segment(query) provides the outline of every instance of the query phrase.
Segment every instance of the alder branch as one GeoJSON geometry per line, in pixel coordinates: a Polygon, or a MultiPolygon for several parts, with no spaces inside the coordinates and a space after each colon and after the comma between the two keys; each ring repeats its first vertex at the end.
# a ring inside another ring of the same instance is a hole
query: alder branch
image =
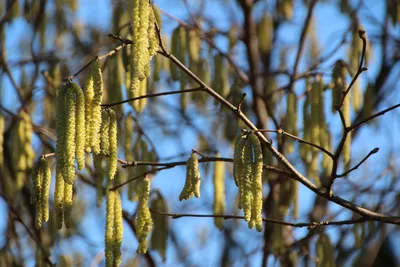
{"type": "MultiPolygon", "coordinates": [[[[332,225],[338,226],[355,224],[364,222],[370,220],[366,218],[360,217],[362,218],[339,221],[332,221],[310,222],[293,223],[289,222],[267,218],[262,218],[263,222],[276,224],[289,226],[301,228],[306,227],[309,229],[313,229],[318,227],[322,227],[332,225]]],[[[224,218],[225,220],[232,219],[244,219],[244,216],[230,215],[226,215],[204,214],[194,214],[174,213],[170,213],[158,211],[149,208],[150,212],[170,217],[173,219],[178,219],[184,217],[208,218],[224,218]]]]}
{"type": "MultiPolygon", "coordinates": [[[[305,186],[318,195],[327,199],[362,216],[379,221],[394,224],[400,224],[400,217],[391,216],[368,210],[342,198],[332,193],[331,190],[320,189],[317,187],[304,176],[277,150],[273,147],[271,142],[261,133],[257,132],[256,134],[263,143],[265,143],[267,148],[280,163],[292,173],[292,178],[300,182],[305,186]]],[[[158,52],[169,59],[201,86],[205,87],[205,91],[217,101],[232,111],[252,130],[258,130],[257,128],[244,114],[228,101],[216,92],[199,78],[172,54],[168,52],[163,44],[159,27],[157,27],[157,37],[158,35],[161,51],[158,52]]]]}
{"type": "Polygon", "coordinates": [[[169,95],[177,94],[188,93],[199,91],[203,91],[206,89],[202,87],[195,87],[197,88],[186,89],[182,90],[170,91],[163,92],[150,94],[140,96],[132,98],[108,104],[101,104],[100,106],[104,107],[105,108],[109,108],[113,106],[123,104],[129,102],[131,102],[145,98],[149,98],[162,96],[169,95]]]}
{"type": "Polygon", "coordinates": [[[342,174],[338,175],[336,175],[336,178],[343,177],[347,175],[351,172],[357,169],[358,169],[358,167],[362,165],[370,156],[378,152],[379,150],[379,148],[375,148],[369,152],[367,156],[366,156],[354,167],[350,169],[342,174]]]}
{"type": "Polygon", "coordinates": [[[282,129],[276,130],[268,130],[261,129],[252,132],[264,132],[275,133],[290,137],[291,138],[296,140],[300,143],[303,143],[318,149],[325,153],[330,157],[333,158],[334,156],[331,152],[321,146],[315,144],[307,141],[301,138],[291,134],[287,132],[282,129]]]}
{"type": "Polygon", "coordinates": [[[365,31],[360,29],[361,30],[358,30],[359,37],[362,41],[363,46],[362,49],[361,57],[360,61],[359,66],[356,73],[348,87],[343,93],[343,95],[340,102],[336,107],[337,110],[341,109],[342,106],[345,98],[356,81],[361,73],[368,70],[368,68],[364,67],[363,67],[365,55],[366,53],[366,44],[365,31]]]}
{"type": "Polygon", "coordinates": [[[352,131],[357,128],[361,126],[363,124],[377,117],[384,115],[385,113],[395,109],[399,107],[400,107],[400,103],[398,104],[393,106],[379,112],[359,122],[354,124],[347,128],[347,131],[352,131]]]}

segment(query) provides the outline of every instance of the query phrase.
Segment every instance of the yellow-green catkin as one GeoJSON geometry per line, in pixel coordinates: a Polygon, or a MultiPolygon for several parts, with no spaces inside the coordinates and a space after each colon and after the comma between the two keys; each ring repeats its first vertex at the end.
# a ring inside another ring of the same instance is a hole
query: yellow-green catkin
{"type": "Polygon", "coordinates": [[[353,86],[351,89],[351,95],[352,105],[354,109],[354,110],[358,112],[362,107],[363,96],[361,88],[360,79],[357,79],[353,85],[353,86]]]}
{"type": "MultiPolygon", "coordinates": [[[[179,28],[181,27],[177,27],[172,33],[171,44],[171,52],[172,54],[177,56],[179,53],[180,48],[179,47],[179,28]]],[[[171,62],[170,69],[171,73],[171,77],[173,81],[178,81],[180,76],[180,73],[178,68],[175,64],[171,62]]]]}
{"type": "Polygon", "coordinates": [[[80,170],[84,169],[85,165],[85,133],[86,135],[85,126],[85,104],[84,95],[82,90],[79,85],[75,83],[70,83],[70,89],[75,93],[76,107],[76,128],[75,141],[76,145],[75,150],[75,155],[79,171],[80,170]]]}
{"type": "Polygon", "coordinates": [[[123,217],[122,210],[121,199],[120,195],[118,191],[115,191],[114,212],[114,238],[113,251],[114,257],[113,262],[113,266],[119,266],[121,262],[121,249],[123,234],[123,217]]]}
{"type": "Polygon", "coordinates": [[[146,176],[140,183],[138,186],[139,188],[138,192],[139,198],[137,215],[136,226],[137,232],[137,236],[139,244],[137,249],[137,253],[141,254],[145,254],[147,251],[147,237],[150,232],[152,228],[153,223],[151,215],[148,206],[148,200],[150,192],[150,179],[146,176]]]}
{"type": "Polygon", "coordinates": [[[344,64],[341,60],[337,60],[339,61],[336,61],[332,72],[332,80],[333,84],[332,93],[332,112],[336,112],[336,106],[339,104],[342,97],[343,93],[346,89],[346,68],[344,64]]]}
{"type": "Polygon", "coordinates": [[[189,67],[192,69],[196,69],[198,63],[200,59],[201,45],[201,39],[198,33],[194,30],[188,30],[187,33],[188,52],[189,58],[189,67]]]}
{"type": "Polygon", "coordinates": [[[75,96],[72,90],[67,89],[66,94],[66,101],[65,105],[66,113],[65,123],[64,127],[66,127],[65,132],[65,157],[63,177],[64,177],[66,183],[73,184],[75,177],[75,166],[74,162],[75,158],[75,151],[76,145],[75,141],[76,129],[76,109],[75,104],[76,106],[75,96]]]}
{"type": "Polygon", "coordinates": [[[243,139],[243,134],[238,134],[240,135],[237,135],[234,141],[234,148],[233,169],[233,175],[236,186],[239,188],[239,195],[238,208],[241,209],[243,208],[242,197],[243,193],[242,192],[242,174],[244,170],[244,155],[245,139],[243,139]]]}
{"type": "Polygon", "coordinates": [[[65,226],[69,229],[72,225],[71,217],[73,200],[73,186],[72,184],[64,183],[64,201],[63,214],[65,226]]]}
{"type": "Polygon", "coordinates": [[[110,144],[109,135],[110,119],[109,114],[107,110],[102,110],[101,117],[100,137],[100,154],[103,155],[109,155],[109,146],[110,144]]]}
{"type": "Polygon", "coordinates": [[[268,53],[271,51],[273,42],[274,35],[273,26],[273,19],[270,13],[264,13],[259,24],[258,25],[257,34],[258,32],[258,42],[259,50],[263,53],[268,53]]]}
{"type": "Polygon", "coordinates": [[[105,236],[105,252],[106,264],[104,264],[108,267],[112,267],[113,265],[114,247],[114,234],[115,210],[115,204],[116,196],[114,191],[110,191],[108,194],[107,198],[106,209],[106,215],[105,236]]]}
{"type": "Polygon", "coordinates": [[[364,119],[370,117],[372,114],[374,110],[374,102],[376,98],[375,97],[375,92],[374,87],[372,84],[368,84],[365,92],[363,98],[363,99],[362,118],[364,119]]]}
{"type": "MultiPolygon", "coordinates": [[[[156,14],[158,10],[158,15],[160,15],[158,9],[154,6],[150,6],[149,9],[149,22],[148,29],[149,49],[149,57],[148,61],[150,61],[154,55],[155,56],[157,54],[159,46],[159,44],[156,33],[156,29],[155,25],[156,19],[156,14]]],[[[149,75],[148,73],[147,78],[149,75]]]]}
{"type": "Polygon", "coordinates": [[[212,85],[214,89],[214,90],[224,97],[228,95],[230,90],[229,86],[228,69],[226,66],[224,59],[221,54],[218,54],[214,56],[214,77],[212,85]]]}
{"type": "Polygon", "coordinates": [[[181,192],[179,198],[180,201],[188,199],[192,197],[193,196],[192,187],[192,179],[190,175],[192,174],[190,171],[190,160],[187,160],[186,165],[186,175],[184,187],[181,192]]]}
{"type": "MultiPolygon", "coordinates": [[[[351,157],[351,132],[348,132],[346,140],[343,146],[343,160],[345,168],[347,169],[351,166],[349,166],[351,157]]],[[[350,100],[349,96],[346,96],[344,100],[342,110],[346,126],[350,126],[351,121],[350,120],[350,100]]]]}
{"type": "MultiPolygon", "coordinates": [[[[152,213],[152,219],[154,223],[153,225],[153,229],[150,240],[150,245],[153,250],[157,250],[160,254],[165,263],[166,257],[166,253],[167,245],[169,230],[169,217],[161,214],[152,213]]],[[[157,197],[152,200],[151,205],[151,209],[160,212],[168,212],[167,204],[160,192],[157,192],[157,197]]]]}
{"type": "Polygon", "coordinates": [[[39,160],[39,171],[42,172],[42,182],[41,180],[42,186],[41,185],[42,190],[40,195],[41,199],[41,203],[42,207],[41,208],[42,218],[42,222],[47,222],[49,218],[49,195],[51,180],[51,171],[48,165],[48,164],[47,160],[43,157],[39,160]]]}
{"type": "MultiPolygon", "coordinates": [[[[118,102],[123,100],[122,87],[123,79],[123,75],[124,69],[123,71],[122,54],[117,52],[115,55],[110,58],[108,66],[107,86],[108,92],[108,102],[113,103],[118,102]]],[[[117,114],[122,114],[122,105],[115,105],[114,108],[117,114]]]]}
{"type": "Polygon", "coordinates": [[[320,81],[321,77],[316,77],[316,78],[312,85],[311,94],[311,115],[312,113],[311,122],[311,142],[317,145],[321,144],[320,143],[320,116],[323,114],[319,114],[321,106],[320,107],[321,102],[322,94],[321,95],[322,90],[320,81]]]}
{"type": "Polygon", "coordinates": [[[103,81],[101,69],[98,60],[93,61],[89,69],[89,72],[86,83],[85,100],[86,127],[86,140],[85,147],[87,152],[93,151],[94,153],[99,154],[100,152],[100,136],[99,136],[101,121],[101,109],[100,105],[102,101],[103,95],[103,81]]]}
{"type": "MultiPolygon", "coordinates": [[[[225,210],[225,163],[222,161],[216,161],[214,164],[214,174],[213,178],[214,190],[214,198],[213,209],[214,215],[223,215],[225,210]]],[[[223,229],[224,225],[224,218],[220,217],[220,218],[215,217],[214,222],[217,228],[222,229],[223,229]]],[[[219,153],[215,156],[220,157],[219,153]]]]}
{"type": "Polygon", "coordinates": [[[35,224],[37,229],[39,229],[42,225],[42,207],[41,203],[42,197],[41,197],[43,190],[43,182],[42,184],[43,178],[43,170],[41,169],[42,165],[39,160],[35,165],[32,171],[32,193],[31,202],[32,204],[36,204],[36,209],[35,224]]]}
{"type": "MultiPolygon", "coordinates": [[[[251,141],[250,143],[247,136],[245,144],[244,151],[243,170],[241,180],[242,194],[241,198],[242,200],[244,216],[244,221],[249,222],[249,226],[251,226],[250,223],[252,213],[253,199],[253,192],[252,188],[253,176],[253,151],[251,141]]],[[[255,221],[252,222],[253,226],[249,228],[251,228],[255,226],[255,221]]]]}
{"type": "Polygon", "coordinates": [[[104,180],[105,172],[103,165],[103,156],[101,155],[92,154],[94,168],[95,172],[96,194],[96,202],[97,206],[101,206],[102,200],[104,194],[103,185],[104,180]]]}
{"type": "Polygon", "coordinates": [[[64,179],[62,176],[62,171],[60,170],[56,170],[56,179],[54,195],[54,201],[55,215],[56,225],[57,229],[61,229],[62,227],[64,216],[63,212],[64,206],[64,179]]]}
{"type": "MultiPolygon", "coordinates": [[[[288,92],[287,97],[286,118],[285,125],[286,131],[294,135],[297,135],[297,98],[295,93],[293,92],[288,92]]],[[[288,153],[292,153],[294,149],[294,144],[293,142],[288,140],[287,143],[287,151],[288,153]]]]}
{"type": "Polygon", "coordinates": [[[109,109],[108,112],[110,120],[109,124],[109,175],[109,179],[113,179],[117,171],[117,150],[118,146],[117,141],[117,119],[116,114],[113,109],[109,109]]]}
{"type": "Polygon", "coordinates": [[[253,197],[252,210],[251,220],[254,220],[257,231],[262,231],[262,204],[263,200],[262,185],[263,158],[262,150],[260,142],[258,138],[255,134],[251,133],[248,137],[249,141],[252,145],[253,149],[253,158],[252,165],[253,169],[252,171],[253,175],[252,188],[253,197]]]}

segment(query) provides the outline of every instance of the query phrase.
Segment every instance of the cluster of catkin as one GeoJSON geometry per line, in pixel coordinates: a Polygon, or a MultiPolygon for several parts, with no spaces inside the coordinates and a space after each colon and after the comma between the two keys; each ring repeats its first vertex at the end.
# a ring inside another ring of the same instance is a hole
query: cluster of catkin
{"type": "Polygon", "coordinates": [[[190,158],[187,160],[186,165],[186,178],[184,187],[179,197],[180,201],[188,199],[194,196],[197,198],[201,197],[200,196],[200,189],[201,181],[200,174],[198,166],[198,159],[196,153],[192,153],[190,158]]]}
{"type": "Polygon", "coordinates": [[[61,229],[64,220],[66,227],[70,227],[70,218],[72,207],[73,184],[75,179],[75,159],[79,170],[82,170],[85,166],[85,103],[83,91],[78,84],[72,82],[63,84],[58,89],[57,98],[56,121],[57,140],[56,147],[56,174],[55,203],[57,227],[61,229]]]}
{"type": "Polygon", "coordinates": [[[250,229],[254,228],[255,225],[258,232],[262,230],[262,181],[263,159],[261,144],[256,135],[251,132],[240,133],[235,139],[234,146],[234,157],[233,174],[236,185],[239,187],[239,198],[238,207],[244,211],[244,220],[247,221],[250,229]]]}
{"type": "MultiPolygon", "coordinates": [[[[130,75],[130,86],[128,89],[128,97],[135,97],[146,94],[146,79],[150,74],[150,62],[152,58],[158,51],[158,41],[156,35],[155,26],[156,18],[152,7],[148,1],[134,0],[133,5],[132,16],[133,24],[131,33],[133,42],[131,48],[130,75]]],[[[141,112],[146,104],[145,100],[142,100],[133,102],[133,107],[137,112],[141,112]]]]}
{"type": "Polygon", "coordinates": [[[48,165],[47,160],[42,156],[33,168],[32,185],[31,204],[36,204],[36,222],[35,224],[38,229],[40,228],[43,222],[47,222],[49,218],[49,192],[51,180],[51,171],[48,165]]]}
{"type": "Polygon", "coordinates": [[[109,191],[107,196],[106,219],[105,242],[105,249],[106,267],[119,266],[121,262],[121,253],[120,248],[122,243],[123,231],[123,218],[121,201],[119,191],[109,191]]]}

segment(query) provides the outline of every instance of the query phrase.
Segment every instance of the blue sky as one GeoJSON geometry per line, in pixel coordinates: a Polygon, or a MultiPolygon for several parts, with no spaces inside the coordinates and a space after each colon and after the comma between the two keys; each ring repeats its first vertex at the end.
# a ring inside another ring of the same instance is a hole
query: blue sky
{"type": "MultiPolygon", "coordinates": [[[[171,222],[173,228],[182,232],[182,244],[195,251],[190,258],[192,262],[214,264],[218,261],[219,253],[213,253],[219,249],[222,234],[214,227],[212,219],[182,218],[171,222]],[[199,242],[191,242],[194,236],[200,239],[204,235],[209,241],[205,247],[199,242]],[[205,263],[204,255],[209,255],[205,263]]],[[[171,211],[184,211],[188,213],[203,213],[208,214],[212,212],[212,187],[210,174],[204,178],[201,199],[193,199],[183,203],[178,202],[179,190],[183,187],[185,171],[182,166],[156,174],[152,184],[152,189],[159,189],[170,201],[171,211]]],[[[375,128],[368,125],[354,141],[353,146],[358,149],[353,153],[355,163],[361,159],[372,149],[377,146],[381,149],[376,156],[377,170],[390,152],[395,152],[398,161],[400,147],[395,137],[400,132],[399,111],[396,110],[379,118],[379,125],[390,125],[392,131],[388,132],[386,127],[375,128]]],[[[85,204],[89,208],[80,226],[83,233],[94,244],[89,250],[85,260],[90,261],[94,255],[103,251],[104,207],[100,209],[95,208],[95,190],[84,186],[78,186],[78,198],[85,199],[85,204]]],[[[349,26],[349,21],[336,10],[331,9],[329,3],[320,3],[316,9],[316,31],[323,51],[328,51],[338,42],[337,37],[349,26]]],[[[111,2],[103,0],[80,0],[77,14],[72,19],[80,21],[81,26],[91,25],[108,32],[111,18],[111,2]]],[[[6,28],[6,49],[8,62],[29,58],[29,50],[20,47],[20,41],[30,33],[24,20],[19,18],[6,28]]],[[[305,15],[305,9],[298,3],[295,8],[295,20],[284,25],[278,40],[290,48],[287,65],[293,64],[296,45],[305,15]]],[[[225,10],[225,1],[208,1],[205,10],[206,18],[218,18],[216,25],[228,31],[231,14],[225,10]]],[[[157,144],[157,151],[164,157],[178,154],[181,149],[174,140],[164,138],[159,130],[155,129],[148,133],[157,144]]],[[[3,74],[1,84],[3,90],[2,105],[14,112],[18,110],[17,99],[9,80],[3,74]]],[[[239,222],[242,230],[234,235],[249,242],[248,251],[254,249],[257,244],[261,244],[262,234],[247,229],[245,222],[239,222]]],[[[160,8],[181,19],[188,16],[180,0],[173,5],[168,0],[156,0],[155,2],[160,8]]],[[[129,228],[125,226],[123,246],[124,259],[134,256],[137,243],[129,228]]],[[[196,116],[196,108],[190,105],[187,112],[196,124],[210,137],[212,129],[211,119],[196,116]]],[[[313,204],[314,194],[301,185],[300,190],[300,214],[306,214],[313,204]]],[[[186,137],[182,148],[188,155],[192,148],[196,148],[197,144],[194,130],[182,129],[182,136],[186,137]]],[[[75,238],[74,242],[60,242],[59,250],[64,252],[70,250],[72,244],[73,249],[87,250],[88,246],[83,239],[75,238]]],[[[367,5],[371,12],[365,11],[363,15],[373,15],[380,21],[385,7],[377,1],[369,0],[367,5]]],[[[379,66],[378,57],[372,57],[368,72],[363,74],[361,78],[363,86],[375,76],[379,66]]],[[[392,96],[384,102],[379,110],[399,102],[399,90],[395,90],[392,96]]],[[[345,56],[346,50],[342,49],[337,55],[323,65],[323,70],[329,72],[335,60],[345,56]]],[[[223,157],[233,157],[230,145],[221,144],[217,148],[223,157]]],[[[164,16],[163,32],[169,34],[177,24],[164,16]]],[[[329,120],[331,129],[340,129],[340,121],[337,115],[330,115],[329,120]]],[[[166,266],[172,266],[176,255],[174,250],[169,250],[167,258],[166,266]]],[[[39,78],[38,89],[33,97],[38,100],[42,97],[40,89],[45,82],[39,78]]],[[[360,181],[365,172],[360,170],[353,173],[351,180],[360,181]]],[[[231,179],[227,176],[227,190],[232,194],[236,190],[231,179]]],[[[176,106],[178,97],[167,96],[163,101],[176,106]]],[[[153,124],[154,120],[145,112],[142,117],[144,124],[153,124]]],[[[122,206],[129,211],[134,211],[135,205],[125,200],[122,206]]],[[[35,112],[34,121],[39,124],[42,118],[40,109],[35,112]]],[[[294,234],[298,237],[305,235],[308,229],[296,229],[294,234]]],[[[232,197],[227,205],[228,213],[233,213],[234,206],[232,197]]],[[[237,47],[237,62],[241,62],[243,47],[237,47]]],[[[12,72],[18,82],[20,74],[19,69],[12,67],[12,72]]],[[[375,31],[373,25],[364,23],[367,33],[375,31]]],[[[219,38],[217,43],[223,50],[226,46],[226,41],[219,38]]],[[[339,218],[344,219],[351,217],[351,212],[343,212],[339,218]]],[[[261,254],[257,252],[252,260],[255,263],[260,261],[261,254]]],[[[174,89],[167,86],[158,86],[160,91],[174,89]]],[[[333,213],[338,210],[338,206],[329,205],[333,213]]],[[[299,93],[303,90],[300,82],[295,91],[299,93]]],[[[399,231],[392,239],[400,240],[399,231]]],[[[380,47],[373,47],[374,53],[379,52],[380,47]]],[[[303,215],[298,221],[308,221],[303,215]]],[[[171,113],[168,120],[172,120],[176,117],[171,113]]],[[[4,222],[0,221],[0,228],[4,229],[4,222]]],[[[306,66],[302,64],[299,71],[303,71],[306,66]]],[[[37,154],[41,150],[36,142],[37,154]]],[[[2,210],[4,211],[4,202],[0,201],[2,210]]],[[[233,14],[240,20],[240,13],[233,14]]],[[[27,66],[28,73],[32,66],[27,66]]],[[[76,69],[83,64],[80,62],[76,69]]],[[[238,63],[245,68],[248,66],[238,63]]],[[[282,78],[281,83],[287,82],[282,78]]],[[[333,227],[329,232],[334,233],[333,227]]],[[[385,182],[378,186],[385,186],[385,182]]],[[[51,7],[46,11],[51,12],[51,7]]],[[[43,64],[42,69],[47,68],[43,64]]],[[[230,224],[235,222],[226,221],[230,224]]],[[[69,54],[67,50],[65,56],[69,54]]]]}

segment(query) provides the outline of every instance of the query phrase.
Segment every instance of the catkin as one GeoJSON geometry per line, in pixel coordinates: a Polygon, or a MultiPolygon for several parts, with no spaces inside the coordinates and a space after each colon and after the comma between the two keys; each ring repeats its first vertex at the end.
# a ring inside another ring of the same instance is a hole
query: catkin
{"type": "Polygon", "coordinates": [[[272,47],[273,41],[273,33],[274,35],[273,26],[273,19],[270,13],[264,13],[260,22],[258,26],[258,32],[257,30],[258,36],[258,42],[259,50],[263,53],[269,53],[272,47]]]}
{"type": "Polygon", "coordinates": [[[190,168],[190,160],[187,160],[186,165],[186,176],[185,183],[184,187],[181,192],[179,198],[180,201],[188,199],[192,197],[193,196],[192,187],[192,178],[189,176],[191,175],[190,168]]]}
{"type": "Polygon", "coordinates": [[[56,225],[57,229],[61,229],[62,227],[64,216],[63,212],[64,206],[64,179],[62,176],[62,171],[57,169],[56,170],[56,179],[54,197],[54,204],[56,220],[56,225]]]}
{"type": "Polygon", "coordinates": [[[253,149],[253,172],[252,170],[253,175],[252,188],[253,197],[252,210],[252,217],[255,221],[257,231],[262,231],[262,200],[263,202],[262,195],[262,181],[263,159],[262,150],[260,142],[258,138],[255,134],[251,133],[248,137],[252,145],[253,149]]]}
{"type": "Polygon", "coordinates": [[[75,126],[76,116],[76,109],[75,107],[76,103],[74,94],[72,90],[67,90],[66,95],[66,121],[64,127],[66,127],[65,132],[65,163],[63,176],[65,180],[65,182],[72,185],[74,181],[75,177],[75,167],[74,163],[75,155],[75,150],[76,146],[75,139],[76,130],[75,126]]]}
{"type": "MultiPolygon", "coordinates": [[[[350,160],[351,156],[351,133],[350,131],[347,135],[346,140],[343,147],[343,160],[345,168],[348,169],[349,167],[350,160]]],[[[343,106],[343,110],[342,110],[346,125],[347,126],[349,126],[351,122],[350,119],[350,99],[348,96],[344,99],[343,106]]]]}
{"type": "Polygon", "coordinates": [[[242,188],[242,199],[244,215],[244,220],[250,223],[252,211],[253,197],[252,185],[253,175],[253,153],[251,141],[250,143],[246,137],[245,147],[244,150],[243,171],[241,179],[243,180],[241,184],[242,188]]]}
{"type": "Polygon", "coordinates": [[[215,90],[221,95],[225,97],[229,94],[229,82],[227,69],[225,65],[224,58],[219,54],[218,54],[214,56],[214,79],[212,85],[215,90]]]}
{"type": "Polygon", "coordinates": [[[109,108],[108,113],[110,118],[109,133],[109,179],[113,179],[117,171],[117,150],[118,146],[117,141],[117,119],[114,110],[110,109],[109,108]]]}
{"type": "Polygon", "coordinates": [[[110,191],[108,194],[107,198],[106,211],[106,216],[105,237],[105,250],[106,266],[108,267],[112,267],[113,265],[114,247],[114,226],[115,218],[114,220],[115,214],[115,202],[116,198],[115,193],[114,191],[110,191]]]}
{"type": "Polygon", "coordinates": [[[73,186],[72,184],[64,183],[64,203],[63,212],[64,222],[66,227],[69,228],[72,226],[71,217],[72,208],[73,198],[73,186]]]}
{"type": "MultiPolygon", "coordinates": [[[[213,179],[214,187],[214,196],[213,211],[215,215],[223,215],[225,210],[225,165],[223,161],[216,161],[214,164],[214,175],[213,179]]],[[[215,217],[214,220],[215,225],[220,229],[223,229],[224,225],[224,218],[219,218],[215,217]]],[[[221,155],[217,154],[216,156],[218,157],[221,155]]]]}
{"type": "MultiPolygon", "coordinates": [[[[169,217],[161,214],[152,213],[152,219],[154,223],[153,225],[153,229],[150,240],[150,245],[153,250],[157,250],[160,254],[165,263],[166,257],[166,253],[168,236],[169,228],[169,217]]],[[[168,212],[167,203],[159,192],[157,192],[157,197],[152,200],[151,205],[151,209],[160,212],[168,212]]]]}
{"type": "Polygon", "coordinates": [[[147,251],[147,237],[151,230],[153,222],[151,216],[148,206],[148,200],[150,192],[150,179],[146,176],[141,182],[140,180],[138,196],[139,194],[139,199],[136,224],[137,228],[137,236],[139,243],[137,250],[137,253],[141,254],[145,254],[147,251]]]}
{"type": "MultiPolygon", "coordinates": [[[[287,98],[286,119],[285,124],[286,131],[294,135],[297,135],[297,98],[295,93],[293,92],[288,92],[287,97],[287,98]]],[[[287,151],[288,153],[292,153],[294,149],[294,144],[291,140],[287,142],[287,151]]]]}
{"type": "Polygon", "coordinates": [[[109,114],[107,110],[102,110],[101,117],[100,137],[100,154],[103,155],[109,155],[109,150],[110,142],[109,137],[110,119],[109,114]]]}
{"type": "Polygon", "coordinates": [[[196,154],[192,153],[186,164],[186,179],[184,187],[179,197],[180,202],[181,201],[185,199],[188,199],[195,195],[196,199],[200,197],[200,188],[201,182],[200,173],[198,167],[198,159],[196,154]]]}
{"type": "Polygon", "coordinates": [[[51,179],[51,171],[48,165],[48,164],[47,160],[43,157],[39,160],[39,171],[42,172],[42,179],[41,183],[42,183],[41,189],[40,199],[41,197],[42,222],[47,222],[49,218],[49,194],[51,179]]]}
{"type": "MultiPolygon", "coordinates": [[[[178,55],[179,53],[179,31],[180,27],[178,27],[172,32],[171,45],[171,53],[174,55],[178,55]]],[[[173,81],[178,81],[180,76],[180,73],[178,68],[175,64],[171,62],[170,69],[171,73],[171,77],[173,81]]]]}
{"type": "Polygon", "coordinates": [[[76,99],[76,128],[75,141],[76,145],[75,150],[75,154],[78,167],[79,171],[80,170],[84,169],[85,165],[85,127],[85,104],[84,95],[82,90],[79,85],[75,83],[71,83],[70,86],[71,90],[75,93],[76,99]]]}
{"type": "Polygon", "coordinates": [[[113,254],[114,252],[113,266],[119,266],[121,262],[121,249],[123,234],[123,218],[121,200],[120,195],[118,191],[115,192],[114,211],[114,235],[113,254]]]}
{"type": "Polygon", "coordinates": [[[99,136],[101,121],[101,109],[100,105],[102,101],[103,93],[103,81],[101,69],[98,60],[93,61],[90,67],[86,85],[85,100],[86,127],[87,134],[85,147],[87,152],[92,151],[97,154],[100,153],[100,136],[99,136]]]}
{"type": "Polygon", "coordinates": [[[321,114],[319,114],[320,110],[320,101],[322,97],[321,92],[321,88],[320,79],[318,76],[314,82],[313,81],[311,92],[311,115],[312,113],[311,122],[311,142],[317,145],[321,144],[320,143],[320,121],[319,116],[320,118],[321,114]]]}

